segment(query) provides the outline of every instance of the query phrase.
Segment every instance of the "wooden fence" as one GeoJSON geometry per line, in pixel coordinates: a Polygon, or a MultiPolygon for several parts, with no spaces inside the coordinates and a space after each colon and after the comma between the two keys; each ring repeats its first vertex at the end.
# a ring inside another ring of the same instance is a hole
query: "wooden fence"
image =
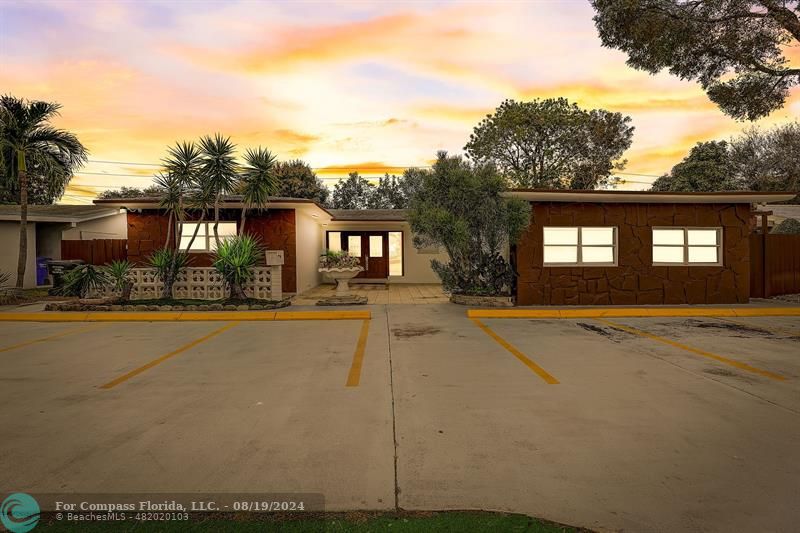
{"type": "Polygon", "coordinates": [[[750,276],[751,298],[763,298],[785,294],[800,293],[800,235],[780,234],[751,234],[750,239],[750,253],[751,263],[750,276]]]}
{"type": "Polygon", "coordinates": [[[109,263],[115,260],[127,260],[127,239],[96,239],[92,240],[61,240],[61,259],[79,259],[84,261],[89,264],[97,265],[101,265],[109,263]]]}

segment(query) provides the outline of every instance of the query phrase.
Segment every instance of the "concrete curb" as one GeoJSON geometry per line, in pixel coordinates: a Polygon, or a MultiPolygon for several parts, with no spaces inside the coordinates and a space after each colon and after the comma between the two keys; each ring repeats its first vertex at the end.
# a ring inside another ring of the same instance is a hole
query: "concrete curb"
{"type": "Polygon", "coordinates": [[[467,317],[472,318],[555,319],[590,318],[616,317],[620,318],[651,317],[750,317],[773,316],[800,316],[800,307],[792,308],[783,308],[613,308],[579,309],[473,309],[467,310],[467,317]]]}
{"type": "Polygon", "coordinates": [[[302,320],[371,320],[371,311],[343,311],[244,311],[196,312],[41,312],[21,313],[9,312],[0,314],[0,322],[174,322],[205,321],[279,321],[302,320]]]}

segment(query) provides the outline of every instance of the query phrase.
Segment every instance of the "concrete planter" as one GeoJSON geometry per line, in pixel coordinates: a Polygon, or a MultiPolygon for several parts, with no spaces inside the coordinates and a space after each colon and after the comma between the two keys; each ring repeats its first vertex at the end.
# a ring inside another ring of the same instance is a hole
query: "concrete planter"
{"type": "Polygon", "coordinates": [[[363,267],[357,266],[359,267],[333,268],[319,268],[318,272],[325,274],[337,282],[336,293],[337,296],[349,295],[349,280],[357,275],[364,270],[363,267]]]}
{"type": "Polygon", "coordinates": [[[478,296],[459,294],[452,294],[449,300],[453,303],[461,305],[481,307],[510,307],[515,306],[511,296],[478,296]]]}

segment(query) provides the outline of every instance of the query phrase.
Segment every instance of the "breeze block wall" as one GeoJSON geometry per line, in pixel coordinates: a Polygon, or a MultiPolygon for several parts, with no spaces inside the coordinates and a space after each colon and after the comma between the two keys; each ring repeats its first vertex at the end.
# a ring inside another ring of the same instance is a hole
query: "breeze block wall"
{"type": "MultiPolygon", "coordinates": [[[[270,209],[263,212],[252,211],[248,214],[245,225],[245,232],[259,237],[266,248],[272,250],[283,250],[285,263],[282,268],[282,292],[287,293],[296,293],[296,244],[295,213],[293,209],[270,209]]],[[[148,258],[154,250],[163,246],[167,240],[168,228],[168,218],[163,212],[156,210],[142,210],[138,212],[128,211],[127,215],[128,237],[128,260],[138,266],[146,266],[148,258]]],[[[192,267],[206,267],[212,265],[212,255],[208,253],[192,253],[192,267]]],[[[219,220],[239,222],[241,212],[237,209],[222,209],[219,220]]],[[[174,246],[172,240],[169,245],[174,246]]]]}
{"type": "Polygon", "coordinates": [[[749,204],[661,204],[532,202],[532,222],[516,247],[516,264],[519,275],[517,283],[517,305],[611,305],[748,303],[750,259],[749,255],[750,209],[749,204]],[[611,267],[543,267],[543,226],[618,226],[618,265],[611,267]],[[722,227],[723,266],[653,266],[652,261],[652,228],[660,226],[697,227],[722,227]]]}

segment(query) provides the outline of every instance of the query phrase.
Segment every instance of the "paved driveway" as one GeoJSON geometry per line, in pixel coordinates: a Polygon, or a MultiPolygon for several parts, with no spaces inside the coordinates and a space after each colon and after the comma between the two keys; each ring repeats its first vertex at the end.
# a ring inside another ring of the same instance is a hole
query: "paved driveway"
{"type": "Polygon", "coordinates": [[[371,306],[372,320],[253,322],[123,323],[0,323],[0,490],[36,492],[322,492],[328,509],[490,509],[515,511],[600,530],[657,531],[795,531],[800,512],[800,318],[633,318],[594,320],[467,319],[463,308],[450,305],[371,306]]]}

